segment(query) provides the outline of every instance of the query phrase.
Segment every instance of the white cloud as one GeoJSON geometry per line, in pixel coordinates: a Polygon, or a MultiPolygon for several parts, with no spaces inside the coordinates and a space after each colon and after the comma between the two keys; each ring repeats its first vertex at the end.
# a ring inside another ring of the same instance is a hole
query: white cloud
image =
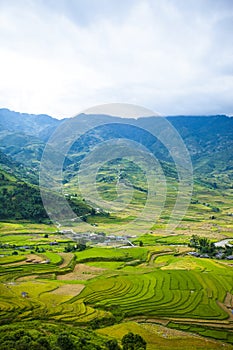
{"type": "Polygon", "coordinates": [[[233,69],[232,62],[233,50],[232,35],[233,7],[229,1],[207,0],[205,2],[198,0],[183,1],[179,0],[143,0],[127,1],[124,6],[115,0],[98,0],[98,7],[94,1],[71,1],[1,0],[0,8],[0,106],[24,112],[47,113],[56,116],[70,116],[94,105],[113,102],[135,103],[158,111],[164,114],[188,114],[233,113],[232,91],[233,83],[232,75],[233,69]]]}

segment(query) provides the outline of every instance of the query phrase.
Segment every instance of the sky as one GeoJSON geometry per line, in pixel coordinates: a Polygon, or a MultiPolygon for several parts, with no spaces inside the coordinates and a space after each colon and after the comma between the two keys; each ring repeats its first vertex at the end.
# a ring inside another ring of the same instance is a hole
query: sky
{"type": "Polygon", "coordinates": [[[233,0],[0,0],[0,107],[22,112],[38,114],[47,114],[59,118],[73,116],[96,105],[111,103],[122,103],[135,104],[157,112],[163,115],[197,115],[224,114],[233,115],[233,0]]]}

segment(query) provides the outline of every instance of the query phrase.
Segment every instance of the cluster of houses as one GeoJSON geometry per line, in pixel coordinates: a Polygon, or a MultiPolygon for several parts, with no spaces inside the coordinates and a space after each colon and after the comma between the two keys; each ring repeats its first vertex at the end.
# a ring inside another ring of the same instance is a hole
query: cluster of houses
{"type": "Polygon", "coordinates": [[[94,244],[106,245],[107,246],[109,245],[134,246],[130,241],[130,239],[132,239],[136,238],[136,234],[135,236],[128,235],[122,236],[110,235],[106,235],[106,234],[102,232],[96,233],[93,232],[77,233],[72,230],[63,230],[59,232],[65,235],[74,241],[83,241],[81,242],[86,243],[88,242],[94,244]]]}

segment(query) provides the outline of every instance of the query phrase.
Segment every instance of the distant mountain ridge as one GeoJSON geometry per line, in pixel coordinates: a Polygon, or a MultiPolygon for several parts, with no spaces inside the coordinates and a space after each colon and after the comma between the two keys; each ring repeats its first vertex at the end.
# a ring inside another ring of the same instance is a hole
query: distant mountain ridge
{"type": "Polygon", "coordinates": [[[51,134],[52,132],[57,126],[60,122],[59,120],[52,117],[48,115],[44,114],[37,115],[33,114],[22,113],[11,111],[8,109],[0,109],[0,129],[5,129],[12,132],[17,132],[35,136],[43,139],[43,135],[46,135],[46,131],[48,130],[48,134],[51,134]]]}
{"type": "MultiPolygon", "coordinates": [[[[177,129],[190,153],[195,171],[197,173],[202,176],[225,172],[233,172],[233,118],[225,115],[217,115],[213,116],[169,116],[165,118],[177,129]]],[[[38,115],[14,112],[7,109],[0,109],[0,150],[5,154],[14,160],[37,171],[44,148],[47,141],[54,131],[65,119],[59,120],[47,115],[38,115]]],[[[67,164],[69,165],[67,171],[70,172],[77,168],[76,164],[88,151],[101,142],[114,138],[128,138],[141,143],[152,151],[156,156],[160,160],[168,162],[171,160],[168,152],[162,144],[151,135],[142,129],[148,127],[151,123],[156,125],[160,118],[156,117],[146,117],[140,118],[135,121],[135,126],[120,124],[121,118],[105,116],[97,116],[104,119],[106,125],[90,131],[79,140],[75,142],[69,152],[67,164]],[[114,126],[114,121],[119,124],[114,126]]],[[[95,118],[95,116],[86,115],[82,114],[74,118],[95,118]]]]}

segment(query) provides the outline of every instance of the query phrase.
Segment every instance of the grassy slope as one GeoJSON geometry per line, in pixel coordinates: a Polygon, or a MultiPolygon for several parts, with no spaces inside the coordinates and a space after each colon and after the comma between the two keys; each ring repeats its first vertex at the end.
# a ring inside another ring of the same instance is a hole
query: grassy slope
{"type": "MultiPolygon", "coordinates": [[[[48,222],[48,216],[44,208],[41,197],[39,187],[36,185],[32,185],[21,180],[20,180],[13,175],[0,169],[0,220],[29,220],[37,222],[48,222]]],[[[85,204],[82,200],[78,200],[78,199],[74,197],[67,199],[74,212],[79,216],[90,214],[91,210],[91,207],[85,204]]],[[[59,209],[59,197],[52,192],[48,192],[48,194],[53,201],[59,209]]]]}

